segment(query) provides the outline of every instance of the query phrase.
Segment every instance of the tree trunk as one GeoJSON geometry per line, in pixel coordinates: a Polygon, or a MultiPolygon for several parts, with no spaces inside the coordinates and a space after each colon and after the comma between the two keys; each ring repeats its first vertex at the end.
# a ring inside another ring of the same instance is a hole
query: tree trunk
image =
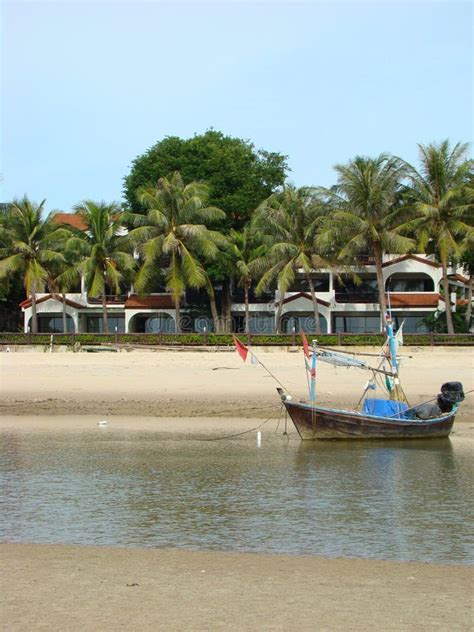
{"type": "Polygon", "coordinates": [[[175,330],[177,334],[181,333],[181,326],[180,305],[180,297],[178,296],[179,297],[175,297],[175,330]]]}
{"type": "Polygon", "coordinates": [[[62,312],[63,333],[67,333],[67,322],[66,301],[66,296],[64,292],[62,294],[62,304],[63,302],[62,311],[62,312]]]}
{"type": "Polygon", "coordinates": [[[214,328],[214,333],[220,333],[220,328],[219,317],[216,304],[216,299],[214,289],[211,283],[209,282],[207,289],[208,294],[209,298],[211,312],[214,328]]]}
{"type": "Polygon", "coordinates": [[[36,293],[35,286],[33,283],[31,290],[31,305],[32,311],[31,326],[31,330],[33,334],[39,333],[38,332],[38,322],[37,318],[36,299],[36,293]]]}
{"type": "Polygon", "coordinates": [[[314,316],[315,322],[315,330],[316,334],[320,334],[321,332],[319,313],[319,307],[315,291],[313,279],[311,277],[309,273],[307,273],[306,276],[310,289],[311,296],[313,305],[314,316]]]}
{"type": "Polygon", "coordinates": [[[471,274],[469,278],[467,300],[468,300],[466,312],[465,319],[467,330],[469,333],[471,323],[472,313],[473,286],[473,277],[471,274]]]}
{"type": "Polygon", "coordinates": [[[224,279],[222,287],[222,321],[223,325],[222,330],[227,333],[232,332],[232,316],[231,311],[232,307],[231,288],[231,283],[230,279],[224,279]]]}
{"type": "Polygon", "coordinates": [[[283,304],[283,298],[280,297],[280,298],[276,314],[276,321],[275,325],[276,331],[277,334],[281,333],[281,320],[283,304]]]}
{"type": "Polygon", "coordinates": [[[245,311],[245,332],[247,336],[250,334],[250,330],[249,299],[249,283],[248,281],[244,281],[244,289],[245,311]]]}
{"type": "Polygon", "coordinates": [[[385,286],[383,276],[382,261],[382,250],[378,247],[374,247],[374,254],[376,270],[377,282],[379,298],[380,312],[380,331],[383,332],[385,331],[385,317],[387,308],[386,304],[385,291],[385,286]]]}
{"type": "Polygon", "coordinates": [[[442,281],[444,293],[445,303],[446,320],[447,326],[447,334],[454,334],[454,329],[452,313],[451,309],[449,287],[449,282],[447,272],[447,262],[445,259],[442,263],[442,272],[443,276],[442,281]]]}
{"type": "Polygon", "coordinates": [[[108,334],[109,332],[108,325],[106,296],[106,292],[105,287],[104,287],[102,295],[102,300],[103,322],[103,333],[104,333],[108,334]]]}

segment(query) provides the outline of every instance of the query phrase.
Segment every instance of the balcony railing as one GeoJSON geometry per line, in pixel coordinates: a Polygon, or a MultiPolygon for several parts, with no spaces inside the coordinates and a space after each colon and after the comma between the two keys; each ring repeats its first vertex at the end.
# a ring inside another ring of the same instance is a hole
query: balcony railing
{"type": "Polygon", "coordinates": [[[337,303],[378,303],[379,298],[377,292],[335,292],[335,299],[337,303]]]}
{"type": "MultiPolygon", "coordinates": [[[[106,295],[106,304],[124,304],[127,298],[127,295],[106,295]]],[[[102,305],[102,297],[94,297],[88,296],[87,299],[88,303],[93,304],[97,304],[102,305]]]]}

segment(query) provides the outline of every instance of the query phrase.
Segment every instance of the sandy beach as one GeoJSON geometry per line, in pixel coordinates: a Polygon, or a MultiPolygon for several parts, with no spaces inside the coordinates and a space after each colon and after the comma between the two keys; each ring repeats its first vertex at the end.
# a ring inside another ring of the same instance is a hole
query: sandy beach
{"type": "MultiPolygon", "coordinates": [[[[249,361],[244,365],[234,350],[202,352],[157,350],[114,353],[72,353],[14,352],[0,354],[2,401],[0,405],[0,414],[17,415],[49,415],[86,414],[173,417],[251,417],[265,418],[279,411],[279,400],[274,388],[279,385],[259,366],[252,366],[249,361]]],[[[422,348],[404,347],[402,373],[403,385],[410,402],[414,404],[436,397],[443,382],[456,380],[463,382],[465,391],[474,387],[474,354],[471,348],[422,348]]],[[[319,364],[317,385],[319,402],[323,404],[333,403],[343,406],[356,405],[369,374],[364,371],[319,364]]],[[[277,350],[255,350],[259,358],[295,398],[307,398],[307,386],[302,353],[298,350],[277,350]]],[[[474,397],[470,394],[457,415],[457,421],[474,420],[473,406],[474,397]]],[[[364,353],[375,353],[374,347],[356,350],[364,353]]],[[[382,391],[376,391],[375,396],[383,397],[382,391]]]]}
{"type": "Polygon", "coordinates": [[[2,562],[3,628],[15,632],[31,630],[67,630],[73,632],[83,630],[244,630],[319,630],[323,631],[364,630],[472,631],[471,611],[473,574],[471,568],[423,564],[324,559],[320,558],[185,551],[5,544],[0,546],[2,562]]]}
{"type": "MultiPolygon", "coordinates": [[[[17,632],[43,630],[294,630],[472,630],[474,575],[470,566],[204,551],[4,543],[0,545],[2,572],[0,622],[3,629],[17,632]]],[[[249,429],[269,418],[273,419],[264,431],[273,431],[281,409],[273,381],[262,368],[244,364],[234,352],[203,352],[137,351],[116,353],[60,353],[14,352],[0,354],[1,378],[0,432],[40,432],[53,429],[81,432],[95,426],[101,418],[117,429],[185,433],[216,434],[249,429]]],[[[434,397],[445,380],[461,380],[466,391],[473,387],[473,354],[471,349],[405,348],[403,372],[405,391],[413,404],[434,397]]],[[[319,401],[354,405],[366,380],[366,373],[323,365],[318,372],[319,401]]],[[[306,397],[306,385],[301,353],[267,350],[257,355],[295,397],[306,397]]],[[[474,439],[474,398],[469,394],[456,421],[453,444],[471,452],[474,439]]]]}

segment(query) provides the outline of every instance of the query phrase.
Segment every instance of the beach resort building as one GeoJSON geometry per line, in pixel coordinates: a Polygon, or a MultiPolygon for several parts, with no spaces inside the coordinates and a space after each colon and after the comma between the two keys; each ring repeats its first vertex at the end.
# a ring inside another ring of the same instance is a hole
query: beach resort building
{"type": "MultiPolygon", "coordinates": [[[[387,255],[384,264],[384,276],[387,292],[387,302],[390,306],[397,327],[403,320],[405,333],[423,333],[429,330],[424,318],[445,309],[444,297],[440,293],[441,267],[429,258],[419,255],[408,255],[401,257],[387,255]]],[[[379,307],[374,266],[367,264],[357,271],[363,282],[358,286],[347,279],[342,279],[333,271],[319,271],[314,274],[322,333],[371,333],[379,330],[379,307]]],[[[166,292],[139,296],[131,289],[124,294],[107,298],[109,332],[122,333],[171,333],[175,331],[175,311],[173,297],[166,292]]],[[[67,312],[67,331],[79,333],[101,333],[103,329],[102,312],[102,299],[89,296],[83,286],[80,291],[63,295],[47,293],[37,294],[38,329],[40,333],[63,332],[63,311],[67,312]]],[[[309,333],[314,332],[313,306],[310,294],[302,278],[294,289],[281,298],[276,291],[272,299],[255,297],[249,304],[251,333],[274,333],[279,309],[281,313],[283,332],[288,333],[302,329],[309,333]]],[[[181,312],[183,331],[209,332],[213,330],[213,323],[205,308],[197,314],[199,307],[185,300],[181,312]]],[[[468,280],[454,270],[450,275],[451,305],[466,302],[468,280]]],[[[245,305],[236,291],[231,308],[231,325],[227,330],[244,331],[245,305]]],[[[27,298],[20,304],[24,317],[24,331],[29,332],[31,325],[31,299],[27,298]]]]}
{"type": "MultiPolygon", "coordinates": [[[[325,333],[369,333],[379,331],[379,308],[375,265],[370,257],[361,257],[359,263],[354,269],[360,280],[357,285],[347,272],[328,270],[317,270],[313,274],[320,316],[321,331],[325,333]]],[[[442,276],[441,266],[431,256],[412,254],[400,256],[387,254],[384,258],[383,269],[387,300],[397,327],[403,320],[405,333],[423,333],[429,330],[425,318],[446,308],[444,298],[440,291],[442,276]]],[[[108,326],[110,333],[172,333],[176,329],[174,300],[165,290],[139,297],[130,286],[119,296],[107,296],[108,326]]],[[[313,306],[307,282],[301,273],[289,292],[282,296],[276,292],[259,297],[251,293],[250,314],[250,333],[273,333],[280,312],[283,332],[288,333],[301,331],[314,332],[313,306]]],[[[99,333],[103,332],[102,299],[89,296],[83,283],[73,292],[58,294],[45,293],[37,295],[38,329],[40,333],[63,332],[63,315],[65,311],[68,331],[78,333],[99,333]]],[[[182,332],[213,332],[213,322],[210,317],[205,293],[193,291],[187,293],[181,309],[182,332]]],[[[240,332],[244,330],[245,310],[242,289],[233,288],[229,308],[230,321],[223,325],[222,330],[240,332]]],[[[449,272],[451,302],[453,306],[466,301],[468,281],[459,269],[452,268],[449,272]]],[[[24,332],[31,329],[31,299],[27,298],[20,304],[24,317],[24,332]]],[[[79,216],[64,214],[60,219],[81,229],[79,216]]],[[[222,288],[215,287],[218,299],[222,288]]]]}

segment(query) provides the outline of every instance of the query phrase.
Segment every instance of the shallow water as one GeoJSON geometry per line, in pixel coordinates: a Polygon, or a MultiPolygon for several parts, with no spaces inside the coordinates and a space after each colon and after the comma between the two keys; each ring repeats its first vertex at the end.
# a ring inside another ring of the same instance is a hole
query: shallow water
{"type": "Polygon", "coordinates": [[[458,449],[448,440],[421,442],[336,442],[302,443],[292,437],[290,441],[280,435],[264,433],[262,447],[257,449],[254,434],[222,441],[203,442],[198,435],[103,429],[72,432],[2,432],[0,452],[1,513],[0,536],[1,541],[205,549],[459,563],[474,563],[469,510],[472,506],[472,457],[466,449],[458,449]]]}

